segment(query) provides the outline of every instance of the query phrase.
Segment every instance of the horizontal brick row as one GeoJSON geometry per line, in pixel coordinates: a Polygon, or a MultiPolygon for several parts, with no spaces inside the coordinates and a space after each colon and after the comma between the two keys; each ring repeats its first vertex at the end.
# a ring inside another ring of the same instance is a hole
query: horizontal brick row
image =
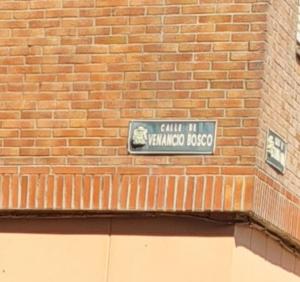
{"type": "MultiPolygon", "coordinates": [[[[136,175],[179,175],[177,176],[187,175],[254,175],[255,169],[250,166],[223,167],[215,166],[195,166],[197,164],[195,161],[194,166],[179,166],[179,165],[188,160],[185,158],[174,159],[174,165],[176,159],[178,166],[158,167],[138,166],[117,166],[115,167],[111,166],[101,167],[91,166],[87,167],[71,166],[55,166],[51,167],[45,166],[33,166],[11,167],[13,166],[0,167],[0,174],[17,174],[21,175],[34,174],[83,174],[87,175],[104,174],[136,175]]],[[[144,162],[138,163],[141,165],[148,165],[147,160],[143,159],[144,162]]],[[[164,164],[163,159],[159,158],[162,161],[156,164],[164,164]]],[[[150,159],[153,164],[153,160],[150,156],[150,159]]]]}
{"type": "Polygon", "coordinates": [[[139,175],[117,174],[113,175],[109,173],[97,174],[59,174],[55,175],[43,174],[26,174],[20,175],[7,173],[0,176],[0,206],[2,210],[65,210],[128,211],[210,211],[245,211],[251,209],[254,182],[252,176],[235,176],[195,175],[191,176],[179,175],[139,175]]]}

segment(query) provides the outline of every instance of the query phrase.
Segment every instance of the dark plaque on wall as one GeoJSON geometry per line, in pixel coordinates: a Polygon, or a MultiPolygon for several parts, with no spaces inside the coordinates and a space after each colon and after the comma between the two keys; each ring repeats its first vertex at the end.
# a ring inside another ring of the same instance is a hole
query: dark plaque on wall
{"type": "Polygon", "coordinates": [[[266,161],[267,163],[278,171],[282,173],[284,173],[286,161],[286,159],[287,143],[283,140],[284,139],[274,132],[270,130],[269,130],[267,138],[266,151],[266,161]]]}
{"type": "Polygon", "coordinates": [[[157,120],[145,121],[132,121],[129,128],[128,149],[129,153],[134,154],[200,154],[198,155],[213,154],[215,146],[216,132],[216,121],[210,121],[187,120],[165,121],[157,120]]]}

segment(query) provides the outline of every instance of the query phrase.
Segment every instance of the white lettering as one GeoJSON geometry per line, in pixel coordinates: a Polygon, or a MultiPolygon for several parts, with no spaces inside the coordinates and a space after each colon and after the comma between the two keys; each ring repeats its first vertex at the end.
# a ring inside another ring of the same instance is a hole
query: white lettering
{"type": "Polygon", "coordinates": [[[197,124],[193,123],[190,123],[189,126],[189,132],[197,132],[197,124]]]}
{"type": "Polygon", "coordinates": [[[207,137],[207,144],[208,146],[212,146],[213,144],[213,138],[212,134],[209,134],[207,137]]]}
{"type": "Polygon", "coordinates": [[[168,135],[164,134],[163,135],[161,145],[162,146],[166,146],[166,136],[168,135]]]}
{"type": "Polygon", "coordinates": [[[173,145],[174,143],[174,137],[172,140],[172,135],[170,134],[168,134],[166,144],[167,142],[167,146],[175,146],[173,145]]]}
{"type": "Polygon", "coordinates": [[[183,134],[174,134],[170,133],[168,134],[149,134],[148,136],[149,146],[184,146],[185,140],[185,135],[183,134]]]}
{"type": "Polygon", "coordinates": [[[156,134],[149,134],[148,137],[149,141],[149,145],[151,146],[155,146],[156,136],[156,134]]]}
{"type": "Polygon", "coordinates": [[[196,142],[197,136],[194,134],[188,134],[187,142],[187,146],[196,146],[196,142]]]}
{"type": "Polygon", "coordinates": [[[181,132],[182,130],[182,124],[178,123],[170,123],[166,124],[161,124],[160,129],[161,132],[181,132]]]}
{"type": "Polygon", "coordinates": [[[178,132],[181,132],[182,130],[182,124],[179,124],[178,127],[178,132]]]}
{"type": "Polygon", "coordinates": [[[179,145],[182,146],[183,146],[185,141],[185,137],[184,134],[179,134],[179,145]]]}
{"type": "Polygon", "coordinates": [[[205,146],[207,145],[207,135],[205,134],[203,134],[202,139],[202,145],[205,146]]]}
{"type": "Polygon", "coordinates": [[[204,146],[212,146],[213,142],[213,136],[210,134],[188,134],[187,139],[187,146],[194,146],[192,147],[199,146],[197,147],[204,146]]]}
{"type": "Polygon", "coordinates": [[[157,146],[161,146],[162,140],[162,134],[157,134],[156,144],[157,146]]]}

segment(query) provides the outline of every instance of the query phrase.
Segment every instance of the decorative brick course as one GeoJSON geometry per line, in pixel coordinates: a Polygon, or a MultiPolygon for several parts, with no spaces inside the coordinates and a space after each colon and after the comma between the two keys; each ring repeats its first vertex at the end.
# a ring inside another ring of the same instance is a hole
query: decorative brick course
{"type": "Polygon", "coordinates": [[[127,175],[127,169],[121,174],[111,174],[111,168],[96,168],[86,168],[86,174],[72,168],[64,168],[55,175],[46,173],[44,169],[35,169],[18,174],[6,172],[1,175],[1,185],[0,204],[2,209],[20,209],[24,210],[37,209],[60,210],[73,210],[118,211],[172,211],[176,212],[185,211],[248,211],[251,206],[254,178],[250,175],[245,176],[217,175],[193,175],[145,174],[141,170],[127,175]]]}
{"type": "Polygon", "coordinates": [[[278,232],[284,237],[299,242],[300,238],[300,228],[299,224],[300,220],[300,205],[299,198],[287,191],[286,188],[275,182],[270,178],[261,175],[256,178],[256,184],[254,190],[253,207],[252,211],[256,217],[270,228],[271,227],[273,231],[278,232]]]}

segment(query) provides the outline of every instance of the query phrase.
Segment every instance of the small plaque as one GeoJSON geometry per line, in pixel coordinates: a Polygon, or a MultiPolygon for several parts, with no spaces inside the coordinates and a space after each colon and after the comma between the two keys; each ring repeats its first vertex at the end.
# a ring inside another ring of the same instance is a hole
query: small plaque
{"type": "Polygon", "coordinates": [[[195,120],[183,121],[159,121],[155,120],[151,121],[133,121],[130,123],[128,144],[128,151],[132,154],[200,154],[198,155],[213,154],[215,146],[216,132],[216,121],[199,121],[195,120]]]}
{"type": "Polygon", "coordinates": [[[267,163],[278,171],[282,173],[284,173],[286,161],[286,159],[287,143],[280,136],[274,132],[270,130],[269,130],[267,138],[266,151],[266,161],[267,163]]]}

